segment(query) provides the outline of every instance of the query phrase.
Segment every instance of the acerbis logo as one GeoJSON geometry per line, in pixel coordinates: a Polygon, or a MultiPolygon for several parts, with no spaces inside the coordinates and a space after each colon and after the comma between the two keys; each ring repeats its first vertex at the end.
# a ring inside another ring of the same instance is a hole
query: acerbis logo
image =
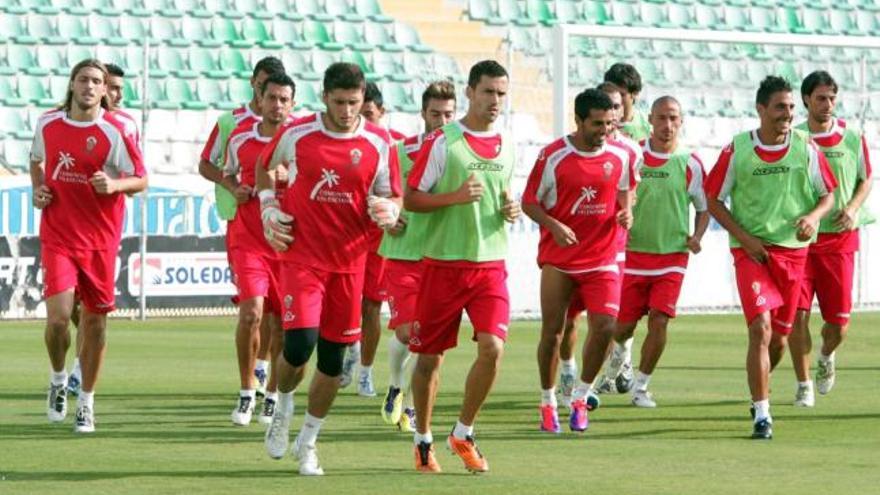
{"type": "Polygon", "coordinates": [[[781,174],[787,173],[790,171],[790,167],[782,165],[762,167],[755,169],[752,174],[754,176],[763,176],[781,174]]]}
{"type": "Polygon", "coordinates": [[[670,174],[667,172],[661,171],[641,170],[641,178],[649,178],[664,179],[668,178],[670,174]]]}
{"type": "Polygon", "coordinates": [[[481,161],[469,163],[466,167],[469,170],[481,171],[490,172],[500,172],[504,170],[504,166],[502,164],[495,162],[481,161]]]}

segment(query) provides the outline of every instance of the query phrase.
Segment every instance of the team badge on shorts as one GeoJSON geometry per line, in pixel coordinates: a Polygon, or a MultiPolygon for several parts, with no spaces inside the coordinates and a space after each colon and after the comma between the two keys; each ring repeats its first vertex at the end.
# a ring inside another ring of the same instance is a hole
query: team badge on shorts
{"type": "Polygon", "coordinates": [[[751,286],[752,289],[755,294],[759,294],[761,290],[761,284],[758,282],[753,282],[753,284],[751,286]]]}
{"type": "Polygon", "coordinates": [[[292,322],[295,320],[295,316],[290,310],[286,311],[283,320],[283,322],[287,323],[292,322]]]}
{"type": "Polygon", "coordinates": [[[284,306],[289,309],[292,305],[293,301],[293,296],[289,294],[286,294],[284,298],[284,306]]]}
{"type": "Polygon", "coordinates": [[[350,155],[352,166],[358,166],[360,162],[362,157],[362,153],[359,149],[355,148],[350,151],[350,155]]]}
{"type": "Polygon", "coordinates": [[[410,333],[409,344],[415,346],[420,346],[421,342],[419,337],[420,329],[420,325],[418,321],[414,321],[412,325],[410,333]]]}
{"type": "Polygon", "coordinates": [[[97,144],[97,139],[93,136],[89,136],[86,140],[86,148],[87,152],[91,152],[95,147],[97,144]]]}

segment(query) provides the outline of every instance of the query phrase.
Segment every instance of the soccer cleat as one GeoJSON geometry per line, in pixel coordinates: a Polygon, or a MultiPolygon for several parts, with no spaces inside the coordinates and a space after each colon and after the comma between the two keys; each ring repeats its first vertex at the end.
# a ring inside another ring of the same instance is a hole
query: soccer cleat
{"type": "Polygon", "coordinates": [[[255,380],[256,384],[256,397],[264,397],[268,380],[268,376],[265,370],[257,368],[254,371],[255,380]]]}
{"type": "Polygon", "coordinates": [[[615,343],[612,347],[612,351],[605,365],[606,369],[605,376],[617,376],[620,374],[622,367],[628,360],[626,358],[625,351],[619,351],[620,347],[615,343]]]}
{"type": "Polygon", "coordinates": [[[67,412],[67,406],[66,387],[64,384],[60,385],[50,384],[47,399],[47,412],[48,420],[54,423],[61,422],[65,419],[67,412]]]}
{"type": "Polygon", "coordinates": [[[265,435],[264,444],[267,452],[270,457],[274,459],[282,459],[288,449],[289,441],[289,433],[292,411],[290,415],[279,413],[274,414],[265,435]]]}
{"type": "Polygon", "coordinates": [[[447,446],[453,453],[461,458],[464,463],[464,467],[469,471],[473,473],[478,473],[487,472],[489,468],[486,460],[478,449],[472,436],[467,436],[464,440],[460,440],[450,434],[447,438],[447,446]]]}
{"type": "Polygon", "coordinates": [[[364,374],[360,376],[358,383],[358,389],[357,394],[363,397],[374,397],[377,395],[375,391],[373,383],[371,374],[364,374]]]}
{"type": "Polygon", "coordinates": [[[262,424],[267,425],[271,424],[274,414],[276,406],[276,401],[270,398],[266,398],[263,403],[261,412],[258,418],[259,423],[262,424]]]}
{"type": "Polygon", "coordinates": [[[561,397],[562,403],[566,406],[570,405],[572,393],[574,389],[576,381],[575,375],[563,372],[562,371],[559,378],[561,397]]]}
{"type": "Polygon", "coordinates": [[[561,433],[561,428],[559,422],[557,408],[549,404],[548,404],[540,406],[540,417],[541,415],[540,430],[543,431],[553,433],[561,433]]]}
{"type": "Polygon", "coordinates": [[[79,405],[76,410],[75,414],[74,429],[74,433],[91,433],[95,431],[94,422],[94,414],[91,408],[85,405],[79,405]]]}
{"type": "Polygon", "coordinates": [[[570,413],[569,424],[571,431],[580,432],[587,431],[589,424],[586,401],[582,398],[577,400],[573,400],[571,404],[570,413]]]}
{"type": "Polygon", "coordinates": [[[586,400],[587,411],[592,411],[598,409],[600,405],[600,398],[591,390],[588,394],[586,400]]]}
{"type": "Polygon", "coordinates": [[[233,424],[240,426],[247,426],[250,424],[255,407],[255,400],[249,396],[240,396],[238,402],[237,406],[232,412],[231,416],[233,424]]]}
{"type": "Polygon", "coordinates": [[[603,375],[602,374],[597,384],[593,388],[597,394],[605,394],[612,393],[616,391],[616,387],[614,382],[603,375]]]}
{"type": "Polygon", "coordinates": [[[73,396],[78,396],[81,390],[81,376],[77,373],[70,373],[67,384],[67,393],[73,396]]]}
{"type": "Polygon", "coordinates": [[[835,381],[835,365],[834,361],[830,361],[824,362],[819,360],[815,380],[817,389],[820,394],[824,395],[830,392],[834,385],[835,381]]]}
{"type": "Polygon", "coordinates": [[[442,470],[435,458],[433,446],[431,443],[421,442],[414,446],[415,467],[417,472],[426,473],[440,473],[442,470]]]}
{"type": "Polygon", "coordinates": [[[754,404],[750,404],[749,412],[751,417],[753,421],[754,420],[756,415],[756,410],[754,404]]]}
{"type": "Polygon", "coordinates": [[[649,391],[645,390],[637,390],[633,392],[632,399],[632,404],[637,407],[644,408],[656,408],[657,406],[656,402],[653,399],[652,395],[649,391]]]}
{"type": "Polygon", "coordinates": [[[616,375],[615,384],[616,391],[621,394],[631,391],[634,384],[634,379],[632,366],[630,362],[626,361],[621,367],[620,372],[616,375]]]}
{"type": "Polygon", "coordinates": [[[340,388],[346,388],[352,381],[355,369],[360,360],[360,353],[354,350],[354,346],[348,346],[346,354],[343,364],[343,369],[340,378],[340,388]]]}
{"type": "Polygon", "coordinates": [[[753,432],[751,436],[752,439],[767,440],[772,439],[772,424],[770,420],[766,419],[762,419],[762,420],[755,423],[753,428],[753,432]]]}
{"type": "Polygon", "coordinates": [[[382,417],[386,424],[398,424],[401,420],[403,396],[399,388],[389,386],[388,391],[383,402],[383,406],[381,411],[382,417]]]}
{"type": "Polygon", "coordinates": [[[794,406],[801,407],[806,407],[810,408],[815,406],[815,397],[813,389],[810,385],[798,385],[796,393],[794,402],[794,406]]]}
{"type": "Polygon", "coordinates": [[[316,446],[312,445],[307,445],[299,443],[299,437],[297,437],[291,450],[292,453],[299,462],[299,471],[300,475],[311,476],[323,476],[324,472],[319,462],[316,446]]]}
{"type": "Polygon", "coordinates": [[[416,414],[414,408],[404,408],[403,412],[397,424],[399,431],[403,432],[407,432],[411,433],[416,431],[416,414]]]}

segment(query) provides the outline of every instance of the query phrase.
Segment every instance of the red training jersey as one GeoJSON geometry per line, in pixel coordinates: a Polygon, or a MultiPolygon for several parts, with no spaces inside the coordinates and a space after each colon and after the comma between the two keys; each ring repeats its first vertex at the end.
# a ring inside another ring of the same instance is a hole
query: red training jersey
{"type": "MultiPolygon", "coordinates": [[[[219,126],[215,123],[201,154],[200,158],[216,165],[223,166],[219,162],[226,143],[221,143],[219,137],[219,126]]],[[[251,110],[249,105],[245,105],[232,111],[236,122],[236,128],[246,125],[261,121],[261,117],[257,115],[251,110]]]]}

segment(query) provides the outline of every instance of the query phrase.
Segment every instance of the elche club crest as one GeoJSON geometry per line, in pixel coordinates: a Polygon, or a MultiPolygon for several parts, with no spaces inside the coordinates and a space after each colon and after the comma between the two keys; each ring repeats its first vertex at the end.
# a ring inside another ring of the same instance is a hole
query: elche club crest
{"type": "Polygon", "coordinates": [[[89,136],[86,140],[86,152],[90,152],[94,149],[97,144],[97,139],[93,136],[89,136]]]}
{"type": "Polygon", "coordinates": [[[362,158],[362,153],[359,149],[355,148],[350,151],[350,155],[351,161],[352,166],[358,166],[362,158]]]}
{"type": "Polygon", "coordinates": [[[610,177],[613,169],[613,164],[607,161],[602,165],[603,169],[604,175],[606,179],[610,177]]]}

